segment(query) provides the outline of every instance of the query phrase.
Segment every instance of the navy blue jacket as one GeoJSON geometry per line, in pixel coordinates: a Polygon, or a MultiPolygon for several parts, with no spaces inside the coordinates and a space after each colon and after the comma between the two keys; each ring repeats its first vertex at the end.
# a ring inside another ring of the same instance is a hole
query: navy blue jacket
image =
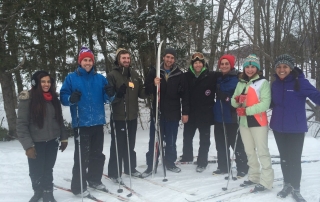
{"type": "Polygon", "coordinates": [[[224,120],[224,123],[237,123],[237,117],[235,109],[231,105],[231,98],[234,92],[238,82],[238,72],[234,69],[232,69],[228,74],[224,75],[223,74],[219,72],[220,75],[218,76],[217,81],[217,87],[216,94],[220,91],[227,96],[226,97],[226,98],[222,100],[218,97],[216,99],[216,103],[213,108],[214,120],[217,123],[222,123],[224,120]],[[222,102],[222,106],[221,108],[221,104],[222,102]]]}
{"type": "Polygon", "coordinates": [[[278,132],[289,133],[302,133],[308,131],[307,125],[305,105],[306,105],[306,97],[310,98],[315,104],[320,105],[320,93],[305,77],[303,73],[300,69],[296,68],[293,70],[298,72],[298,76],[297,78],[300,84],[300,90],[296,91],[294,89],[295,81],[296,79],[293,73],[290,74],[281,81],[277,75],[275,75],[276,79],[272,84],[271,92],[272,94],[272,101],[271,106],[273,107],[271,119],[270,123],[270,127],[274,130],[278,132]]]}

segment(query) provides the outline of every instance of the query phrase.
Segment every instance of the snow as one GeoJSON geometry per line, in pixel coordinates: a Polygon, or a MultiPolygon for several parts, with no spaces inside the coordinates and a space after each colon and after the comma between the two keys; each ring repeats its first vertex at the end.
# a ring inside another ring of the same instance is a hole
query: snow
{"type": "MultiPolygon", "coordinates": [[[[227,182],[223,176],[213,176],[212,173],[216,168],[218,164],[208,164],[207,168],[202,174],[195,171],[196,165],[178,165],[182,169],[182,173],[174,173],[167,170],[167,182],[162,182],[164,173],[160,164],[158,170],[153,179],[150,175],[147,179],[157,183],[157,185],[144,180],[131,178],[132,189],[144,197],[140,198],[133,194],[129,201],[164,201],[177,202],[190,200],[194,200],[217,193],[223,192],[221,188],[226,186],[227,182]]],[[[28,175],[28,163],[22,147],[18,141],[12,141],[8,142],[0,142],[0,202],[17,202],[28,201],[31,197],[33,193],[29,176],[28,175]]],[[[302,168],[301,193],[308,202],[318,202],[320,195],[320,162],[303,163],[302,168]]],[[[72,175],[74,144],[73,138],[69,138],[69,144],[67,149],[63,153],[59,150],[53,174],[55,184],[69,188],[71,183],[65,179],[71,179],[72,175]]],[[[248,188],[229,194],[224,195],[207,201],[217,201],[227,199],[230,201],[239,201],[260,202],[273,200],[280,201],[275,195],[282,187],[282,181],[275,182],[272,190],[256,194],[248,194],[250,189],[248,188]]],[[[137,135],[136,145],[135,149],[137,154],[137,170],[142,172],[146,169],[145,160],[145,154],[148,149],[149,134],[148,133],[148,123],[144,121],[144,131],[139,124],[137,135]]],[[[314,138],[308,133],[305,139],[303,154],[303,160],[316,160],[320,159],[320,140],[314,138]]],[[[81,199],[68,192],[54,189],[54,196],[58,202],[72,202],[81,201],[81,199]]],[[[104,173],[108,174],[107,167],[111,138],[107,127],[105,127],[105,132],[104,153],[106,157],[104,173]]],[[[279,154],[277,148],[272,131],[269,131],[269,144],[270,154],[275,155],[279,154]]],[[[178,156],[182,155],[183,134],[183,126],[180,125],[177,143],[178,156]]],[[[90,191],[94,196],[104,201],[118,201],[118,200],[103,193],[95,191],[90,191]]],[[[111,192],[117,193],[118,186],[107,179],[103,176],[102,181],[111,192]]],[[[211,145],[208,158],[213,159],[216,154],[212,125],[211,141],[211,145]]],[[[282,178],[280,164],[272,165],[275,172],[275,178],[282,178]]],[[[239,186],[245,178],[234,181],[230,180],[228,190],[239,186]]],[[[197,155],[199,138],[197,134],[194,139],[194,155],[197,155]]],[[[130,186],[130,178],[123,174],[123,180],[127,186],[130,186]]],[[[123,188],[124,191],[118,195],[126,197],[130,192],[123,188]]],[[[286,199],[280,199],[287,202],[294,201],[289,195],[286,199]]],[[[67,115],[69,108],[63,108],[67,115]]],[[[83,201],[91,201],[88,198],[83,201]]]]}

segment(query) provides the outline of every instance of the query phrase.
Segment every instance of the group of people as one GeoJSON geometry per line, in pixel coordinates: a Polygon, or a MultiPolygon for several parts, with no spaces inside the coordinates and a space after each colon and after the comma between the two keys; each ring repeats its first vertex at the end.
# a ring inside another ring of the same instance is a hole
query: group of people
{"type": "MultiPolygon", "coordinates": [[[[240,186],[255,185],[253,191],[262,191],[272,188],[274,177],[268,145],[268,121],[266,111],[272,107],[271,125],[279,151],[284,182],[283,189],[278,193],[278,197],[285,198],[290,192],[297,201],[305,201],[300,193],[301,169],[301,156],[305,132],[307,132],[307,125],[305,113],[305,102],[307,97],[320,106],[320,92],[305,79],[302,71],[294,65],[294,58],[286,54],[277,57],[274,64],[276,80],[271,84],[261,75],[259,58],[255,54],[248,55],[243,64],[243,73],[239,73],[235,68],[235,56],[228,54],[221,56],[218,62],[219,71],[215,72],[209,71],[203,54],[199,52],[193,53],[188,71],[184,73],[175,62],[177,57],[176,49],[170,48],[165,49],[160,69],[160,78],[156,76],[156,68],[151,68],[144,83],[131,65],[131,53],[122,47],[117,50],[113,70],[107,74],[107,78],[96,72],[93,66],[95,61],[93,51],[83,46],[78,55],[78,67],[74,72],[67,75],[61,88],[59,101],[54,79],[46,71],[38,71],[32,75],[32,87],[30,91],[22,91],[19,96],[19,102],[17,124],[17,134],[28,158],[29,174],[34,192],[30,202],[36,202],[42,198],[44,202],[54,202],[53,191],[53,169],[57,154],[58,148],[63,152],[69,143],[63,122],[61,105],[70,106],[75,145],[71,187],[73,194],[85,197],[89,195],[88,187],[107,190],[101,180],[103,173],[105,158],[103,152],[104,134],[103,127],[106,123],[105,114],[105,104],[110,104],[111,147],[108,168],[108,176],[113,182],[121,184],[122,166],[126,175],[144,178],[150,176],[153,170],[156,128],[155,122],[157,85],[160,87],[159,114],[160,135],[165,144],[162,149],[165,169],[178,173],[182,170],[176,166],[177,154],[176,143],[180,119],[184,125],[183,136],[183,152],[180,162],[188,162],[194,159],[192,145],[196,130],[199,129],[200,145],[197,158],[196,172],[202,172],[207,168],[210,143],[210,129],[213,124],[218,163],[217,170],[213,171],[214,175],[231,173],[230,146],[233,150],[237,169],[237,177],[249,176],[240,186]],[[136,169],[136,159],[135,144],[137,128],[138,107],[138,97],[143,99],[151,95],[154,97],[150,110],[150,128],[149,149],[146,155],[147,168],[142,174],[136,169]]],[[[158,155],[155,160],[158,165],[158,155]]]]}

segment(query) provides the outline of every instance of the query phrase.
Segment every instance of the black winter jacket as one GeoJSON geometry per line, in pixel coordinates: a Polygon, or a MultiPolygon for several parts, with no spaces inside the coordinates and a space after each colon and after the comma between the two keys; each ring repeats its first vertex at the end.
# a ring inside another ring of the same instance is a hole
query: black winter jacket
{"type": "Polygon", "coordinates": [[[206,69],[200,74],[198,79],[193,72],[189,68],[189,71],[185,73],[188,85],[190,109],[189,118],[188,122],[202,123],[207,124],[213,124],[214,120],[213,111],[213,107],[215,103],[216,79],[215,73],[210,71],[206,69]]]}
{"type": "MultiPolygon", "coordinates": [[[[179,121],[181,118],[181,103],[182,105],[182,115],[188,115],[189,113],[188,87],[183,72],[174,64],[171,70],[166,81],[165,75],[167,74],[163,67],[163,62],[160,66],[160,76],[161,80],[160,87],[160,106],[161,118],[172,121],[179,121]]],[[[154,80],[156,77],[156,68],[151,68],[145,80],[145,88],[146,94],[153,95],[154,99],[153,100],[153,104],[154,114],[155,116],[156,100],[156,91],[157,87],[154,84],[154,80]]]]}

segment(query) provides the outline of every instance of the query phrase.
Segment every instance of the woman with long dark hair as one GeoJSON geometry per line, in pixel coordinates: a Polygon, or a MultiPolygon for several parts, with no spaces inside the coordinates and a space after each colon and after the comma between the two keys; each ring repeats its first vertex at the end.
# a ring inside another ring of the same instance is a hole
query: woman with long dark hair
{"type": "Polygon", "coordinates": [[[28,158],[29,170],[29,174],[34,192],[34,194],[29,202],[36,202],[43,197],[43,202],[55,202],[53,195],[53,169],[56,160],[59,143],[61,140],[60,150],[63,152],[66,148],[68,143],[68,139],[63,122],[63,119],[61,105],[56,92],[56,88],[54,80],[46,71],[37,71],[32,76],[32,87],[30,91],[22,91],[19,96],[19,100],[17,124],[17,134],[19,140],[26,152],[28,158]]]}
{"type": "Polygon", "coordinates": [[[294,66],[294,58],[286,54],[276,57],[274,66],[276,74],[275,75],[276,80],[273,82],[271,90],[272,94],[272,102],[271,106],[273,109],[270,123],[270,127],[273,131],[280,155],[281,163],[281,168],[283,175],[283,189],[276,195],[281,198],[284,198],[291,193],[294,199],[299,202],[304,202],[305,200],[300,193],[301,169],[301,158],[303,147],[305,134],[308,130],[307,125],[305,105],[306,99],[307,97],[312,100],[315,104],[320,105],[320,93],[305,77],[301,69],[294,66]]]}

